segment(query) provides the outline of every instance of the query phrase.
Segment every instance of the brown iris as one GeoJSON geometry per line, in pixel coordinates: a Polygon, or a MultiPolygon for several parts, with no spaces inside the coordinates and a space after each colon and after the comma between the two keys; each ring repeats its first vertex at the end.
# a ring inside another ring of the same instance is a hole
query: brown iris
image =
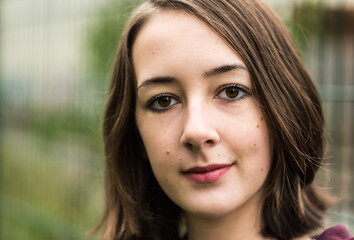
{"type": "Polygon", "coordinates": [[[235,87],[231,88],[227,88],[225,91],[226,96],[230,98],[236,98],[238,96],[239,92],[240,91],[236,88],[235,87]]]}
{"type": "Polygon", "coordinates": [[[168,107],[171,103],[171,97],[167,96],[162,96],[164,97],[160,97],[158,100],[158,104],[162,107],[168,107]]]}

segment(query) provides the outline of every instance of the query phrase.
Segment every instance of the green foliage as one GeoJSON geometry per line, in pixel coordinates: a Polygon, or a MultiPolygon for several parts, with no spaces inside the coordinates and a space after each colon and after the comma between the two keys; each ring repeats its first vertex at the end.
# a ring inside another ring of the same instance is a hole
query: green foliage
{"type": "MultiPolygon", "coordinates": [[[[77,76],[85,76],[80,81],[80,89],[75,90],[75,98],[70,105],[58,106],[45,103],[35,106],[30,101],[24,106],[6,105],[6,118],[4,122],[5,126],[1,130],[0,160],[0,208],[0,239],[51,239],[55,240],[68,239],[96,239],[86,234],[98,221],[102,212],[103,202],[103,169],[104,161],[102,131],[103,99],[107,95],[100,92],[107,89],[107,78],[110,74],[118,42],[126,21],[138,1],[118,0],[113,0],[105,4],[93,14],[90,20],[82,51],[87,61],[82,63],[82,69],[86,68],[90,70],[77,76]]],[[[4,107],[4,102],[0,102],[0,107],[4,107]]]]}
{"type": "Polygon", "coordinates": [[[298,49],[302,51],[306,49],[307,41],[310,37],[317,37],[321,35],[324,29],[324,25],[323,22],[325,10],[325,6],[323,1],[307,1],[303,3],[295,5],[293,12],[293,23],[287,25],[291,33],[296,45],[298,49]]]}
{"type": "Polygon", "coordinates": [[[122,0],[120,1],[111,1],[100,10],[99,11],[97,19],[89,28],[88,32],[87,45],[89,65],[93,75],[108,77],[111,71],[118,43],[126,22],[132,11],[140,1],[135,0],[135,1],[122,0]]]}
{"type": "Polygon", "coordinates": [[[3,179],[5,183],[0,190],[4,207],[0,217],[2,221],[2,232],[4,239],[90,239],[84,233],[93,226],[99,217],[102,204],[100,188],[103,184],[98,180],[103,170],[100,166],[93,164],[94,159],[99,160],[99,155],[85,146],[74,138],[65,138],[49,141],[22,129],[7,128],[2,136],[7,139],[3,147],[3,179]]]}
{"type": "Polygon", "coordinates": [[[73,109],[68,109],[65,111],[61,111],[43,112],[37,111],[31,114],[28,118],[28,130],[33,134],[48,142],[55,141],[59,139],[64,139],[68,137],[75,138],[83,144],[90,148],[92,150],[98,152],[102,150],[102,143],[98,144],[94,139],[102,140],[101,137],[102,130],[94,117],[86,113],[76,111],[73,109]]]}

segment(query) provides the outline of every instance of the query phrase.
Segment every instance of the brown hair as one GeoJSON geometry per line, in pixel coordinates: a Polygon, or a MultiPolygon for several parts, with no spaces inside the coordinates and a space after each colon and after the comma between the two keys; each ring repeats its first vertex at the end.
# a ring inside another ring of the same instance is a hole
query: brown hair
{"type": "Polygon", "coordinates": [[[135,11],[126,27],[119,45],[104,122],[104,133],[106,160],[106,210],[99,226],[104,226],[103,235],[105,239],[178,239],[180,215],[181,211],[162,191],[154,177],[135,123],[135,112],[136,84],[131,53],[134,41],[139,31],[151,16],[165,10],[173,10],[184,11],[194,15],[206,23],[232,47],[241,57],[250,73],[252,80],[253,96],[258,103],[270,132],[270,137],[274,146],[272,167],[264,184],[264,201],[262,211],[262,235],[282,239],[289,239],[307,234],[319,227],[329,204],[315,189],[312,183],[316,173],[321,164],[323,153],[323,129],[324,121],[319,96],[311,79],[298,55],[284,26],[271,10],[260,1],[250,0],[151,0],[144,3],[135,11]]]}

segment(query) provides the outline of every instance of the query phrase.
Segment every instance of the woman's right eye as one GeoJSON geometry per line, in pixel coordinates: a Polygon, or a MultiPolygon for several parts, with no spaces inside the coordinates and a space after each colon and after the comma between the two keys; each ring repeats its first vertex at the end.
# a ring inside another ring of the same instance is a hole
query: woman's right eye
{"type": "Polygon", "coordinates": [[[167,110],[171,107],[178,103],[178,100],[175,98],[169,95],[159,95],[154,97],[148,102],[148,104],[147,105],[150,110],[158,112],[162,112],[167,110]]]}

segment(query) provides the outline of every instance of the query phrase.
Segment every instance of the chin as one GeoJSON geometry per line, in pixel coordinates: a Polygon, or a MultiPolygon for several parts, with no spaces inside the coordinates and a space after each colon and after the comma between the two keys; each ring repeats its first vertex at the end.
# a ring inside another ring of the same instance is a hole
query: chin
{"type": "Polygon", "coordinates": [[[233,212],[239,208],[239,204],[230,205],[221,201],[217,202],[197,202],[181,208],[188,214],[204,218],[208,218],[210,219],[222,217],[229,214],[233,212]]]}

